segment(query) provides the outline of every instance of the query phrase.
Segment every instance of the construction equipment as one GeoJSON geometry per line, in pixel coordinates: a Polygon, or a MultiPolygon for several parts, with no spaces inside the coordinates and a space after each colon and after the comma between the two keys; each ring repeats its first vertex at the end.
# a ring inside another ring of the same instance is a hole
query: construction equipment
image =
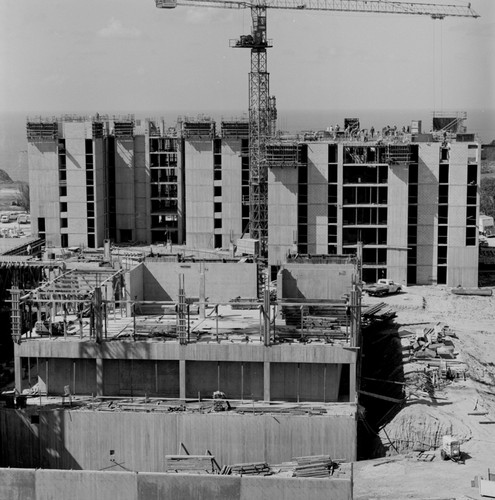
{"type": "Polygon", "coordinates": [[[441,456],[443,460],[451,460],[458,463],[464,463],[463,456],[460,447],[460,442],[452,437],[451,435],[444,435],[442,441],[441,456]]]}
{"type": "Polygon", "coordinates": [[[267,147],[274,134],[274,125],[276,117],[275,98],[269,96],[269,74],[267,70],[267,49],[272,47],[272,41],[267,38],[267,9],[304,10],[387,14],[427,15],[435,19],[442,19],[448,16],[476,18],[480,16],[472,9],[470,4],[466,6],[381,0],[249,0],[245,1],[225,0],[155,0],[157,8],[169,9],[181,6],[209,7],[235,9],[251,9],[252,27],[251,34],[241,36],[236,40],[231,40],[230,46],[236,48],[249,48],[251,52],[251,70],[249,74],[249,159],[250,163],[249,190],[249,237],[260,241],[259,250],[261,256],[266,256],[268,239],[268,191],[267,180],[268,174],[267,147]]]}

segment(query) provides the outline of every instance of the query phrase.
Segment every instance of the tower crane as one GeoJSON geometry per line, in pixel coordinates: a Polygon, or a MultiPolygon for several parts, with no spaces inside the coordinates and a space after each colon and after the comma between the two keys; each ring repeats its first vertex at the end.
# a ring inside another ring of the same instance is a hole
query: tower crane
{"type": "Polygon", "coordinates": [[[426,15],[436,19],[443,19],[448,16],[476,18],[480,16],[468,5],[443,4],[380,0],[199,0],[155,0],[157,8],[170,9],[180,6],[208,7],[234,9],[250,9],[252,22],[251,34],[242,35],[230,45],[236,48],[247,48],[251,50],[251,61],[249,77],[249,233],[251,238],[258,239],[261,256],[266,256],[268,240],[268,178],[267,146],[274,131],[272,126],[276,113],[274,105],[276,99],[269,96],[269,74],[267,70],[267,49],[272,47],[272,42],[267,37],[267,9],[301,10],[412,15],[426,15]]]}

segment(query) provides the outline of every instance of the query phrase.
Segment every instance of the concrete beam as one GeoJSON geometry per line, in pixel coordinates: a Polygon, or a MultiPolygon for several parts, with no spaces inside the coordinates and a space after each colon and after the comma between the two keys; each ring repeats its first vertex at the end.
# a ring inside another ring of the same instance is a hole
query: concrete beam
{"type": "Polygon", "coordinates": [[[268,347],[261,344],[252,345],[230,343],[194,343],[182,346],[177,342],[159,342],[137,341],[132,343],[115,341],[97,344],[93,341],[76,341],[70,340],[58,342],[53,342],[47,339],[23,341],[16,349],[17,356],[37,358],[92,358],[115,359],[170,360],[209,361],[224,361],[304,363],[343,364],[356,363],[358,349],[339,345],[319,344],[289,344],[273,345],[268,347]]]}
{"type": "MultiPolygon", "coordinates": [[[[16,355],[14,359],[15,384],[15,389],[20,393],[22,393],[22,365],[21,360],[22,358],[17,355],[16,355]]],[[[15,350],[17,351],[17,343],[15,346],[15,350]]]]}

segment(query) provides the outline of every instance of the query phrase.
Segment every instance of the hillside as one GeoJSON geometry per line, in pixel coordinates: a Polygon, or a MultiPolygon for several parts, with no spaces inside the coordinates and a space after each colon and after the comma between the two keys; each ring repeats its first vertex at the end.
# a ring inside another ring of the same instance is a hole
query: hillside
{"type": "Polygon", "coordinates": [[[13,183],[13,181],[9,175],[3,170],[0,169],[0,184],[8,184],[13,183]]]}

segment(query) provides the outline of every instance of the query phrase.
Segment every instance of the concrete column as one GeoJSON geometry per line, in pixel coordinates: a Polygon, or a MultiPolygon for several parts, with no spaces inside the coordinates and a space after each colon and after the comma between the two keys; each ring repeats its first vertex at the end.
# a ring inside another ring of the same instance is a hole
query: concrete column
{"type": "Polygon", "coordinates": [[[103,367],[103,359],[98,357],[96,359],[96,396],[103,396],[104,394],[104,388],[103,367]]]}
{"type": "Polygon", "coordinates": [[[350,363],[349,368],[350,373],[349,376],[349,402],[353,403],[355,402],[357,398],[356,389],[356,363],[350,363]]]}
{"type": "Polygon", "coordinates": [[[264,364],[264,376],[263,380],[264,386],[264,400],[266,401],[270,401],[271,397],[270,392],[270,362],[265,361],[264,364]]]}
{"type": "Polygon", "coordinates": [[[184,360],[179,360],[179,395],[180,399],[185,399],[186,397],[186,361],[184,360]]]}
{"type": "Polygon", "coordinates": [[[18,348],[17,344],[15,344],[14,347],[14,361],[15,383],[15,388],[20,394],[22,391],[22,365],[20,356],[17,354],[18,348]]]}

